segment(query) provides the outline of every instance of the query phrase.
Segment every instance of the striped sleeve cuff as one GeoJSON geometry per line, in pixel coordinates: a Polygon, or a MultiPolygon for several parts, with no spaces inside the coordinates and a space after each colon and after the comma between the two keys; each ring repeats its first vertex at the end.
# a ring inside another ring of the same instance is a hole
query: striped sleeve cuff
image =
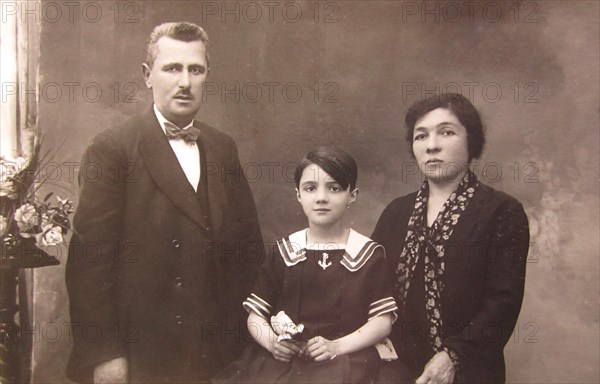
{"type": "Polygon", "coordinates": [[[260,316],[267,319],[270,317],[272,309],[271,305],[267,302],[258,296],[253,293],[243,302],[244,309],[248,312],[253,311],[260,316]]]}
{"type": "Polygon", "coordinates": [[[394,297],[389,297],[382,299],[378,300],[370,304],[368,314],[368,321],[374,318],[382,315],[388,313],[392,314],[393,322],[395,322],[397,318],[397,312],[398,308],[395,301],[394,297]]]}

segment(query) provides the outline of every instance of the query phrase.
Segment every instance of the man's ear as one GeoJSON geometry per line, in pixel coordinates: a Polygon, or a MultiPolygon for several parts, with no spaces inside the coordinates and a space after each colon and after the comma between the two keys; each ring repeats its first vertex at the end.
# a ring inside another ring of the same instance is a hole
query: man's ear
{"type": "Polygon", "coordinates": [[[152,87],[150,76],[151,72],[151,70],[147,63],[143,63],[142,66],[143,75],[145,83],[148,89],[151,89],[152,87]]]}
{"type": "Polygon", "coordinates": [[[350,192],[350,196],[348,202],[348,204],[352,204],[353,203],[357,200],[359,192],[359,190],[360,189],[356,188],[354,190],[350,192]]]}
{"type": "Polygon", "coordinates": [[[301,203],[301,200],[300,193],[298,189],[299,188],[295,188],[297,201],[301,203]]]}

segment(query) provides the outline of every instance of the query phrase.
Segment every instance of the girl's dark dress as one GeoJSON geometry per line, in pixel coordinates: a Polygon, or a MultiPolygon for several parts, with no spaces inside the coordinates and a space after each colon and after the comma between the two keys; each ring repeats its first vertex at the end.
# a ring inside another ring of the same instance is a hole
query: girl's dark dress
{"type": "MultiPolygon", "coordinates": [[[[351,229],[346,249],[314,250],[306,249],[306,229],[280,240],[260,271],[257,283],[252,293],[243,304],[247,311],[254,311],[270,323],[271,316],[283,311],[297,324],[303,323],[305,328],[299,339],[304,342],[318,335],[331,340],[350,334],[374,317],[389,313],[395,314],[396,307],[386,266],[383,247],[351,229]]],[[[380,359],[374,346],[351,354],[338,356],[334,359],[322,362],[309,361],[298,357],[287,363],[276,361],[268,351],[257,344],[213,380],[214,383],[365,383],[375,377],[380,359]]]]}

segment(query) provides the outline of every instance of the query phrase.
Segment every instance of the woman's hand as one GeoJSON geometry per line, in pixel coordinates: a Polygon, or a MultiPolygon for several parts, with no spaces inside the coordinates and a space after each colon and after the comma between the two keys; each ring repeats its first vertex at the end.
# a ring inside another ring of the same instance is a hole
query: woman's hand
{"type": "Polygon", "coordinates": [[[302,351],[302,355],[312,360],[317,361],[324,361],[334,359],[337,355],[338,340],[331,341],[320,336],[318,336],[309,340],[306,344],[302,351]]]}
{"type": "Polygon", "coordinates": [[[416,381],[415,384],[426,384],[430,383],[443,384],[452,384],[455,376],[455,367],[446,351],[441,351],[434,355],[426,365],[422,374],[416,381]]]}
{"type": "Polygon", "coordinates": [[[291,340],[283,340],[281,341],[274,341],[271,345],[270,351],[275,359],[282,362],[290,362],[293,357],[297,355],[301,352],[301,348],[297,341],[291,340]]]}
{"type": "Polygon", "coordinates": [[[128,362],[126,357],[119,357],[99,364],[94,368],[93,375],[93,380],[94,384],[119,384],[128,382],[128,362]]]}

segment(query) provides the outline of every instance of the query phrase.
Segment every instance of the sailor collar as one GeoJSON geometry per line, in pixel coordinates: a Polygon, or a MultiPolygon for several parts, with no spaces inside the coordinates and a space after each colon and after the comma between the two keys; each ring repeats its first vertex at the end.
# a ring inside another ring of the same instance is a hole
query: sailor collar
{"type": "MultiPolygon", "coordinates": [[[[340,262],[343,266],[351,272],[355,272],[365,265],[378,247],[383,247],[367,237],[351,229],[350,231],[344,254],[340,262]]],[[[307,240],[307,228],[290,235],[286,238],[277,241],[278,247],[281,255],[287,267],[291,267],[305,260],[306,260],[307,240]]]]}

